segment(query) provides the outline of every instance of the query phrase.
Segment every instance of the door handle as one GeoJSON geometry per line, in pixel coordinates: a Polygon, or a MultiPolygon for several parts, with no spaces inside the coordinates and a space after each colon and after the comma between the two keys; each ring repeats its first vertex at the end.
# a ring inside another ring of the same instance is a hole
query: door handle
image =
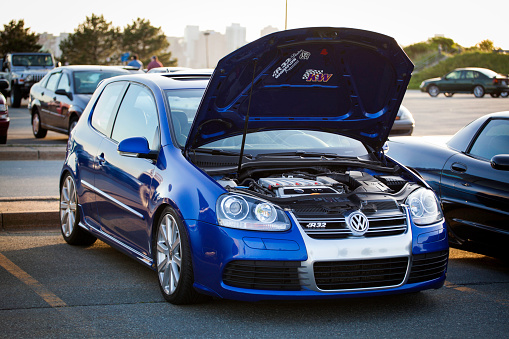
{"type": "Polygon", "coordinates": [[[102,153],[97,157],[99,165],[102,166],[103,166],[106,161],[104,157],[104,153],[102,153]]]}
{"type": "Polygon", "coordinates": [[[468,167],[464,164],[457,162],[456,162],[451,165],[451,168],[453,171],[462,173],[466,172],[467,168],[468,167]]]}

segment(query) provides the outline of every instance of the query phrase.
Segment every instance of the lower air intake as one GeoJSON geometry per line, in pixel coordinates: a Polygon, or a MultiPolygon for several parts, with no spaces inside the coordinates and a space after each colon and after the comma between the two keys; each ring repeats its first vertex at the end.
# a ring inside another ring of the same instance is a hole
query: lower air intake
{"type": "Polygon", "coordinates": [[[227,285],[240,288],[266,290],[275,290],[296,291],[301,289],[298,273],[298,269],[301,265],[301,262],[289,261],[260,261],[241,260],[228,263],[225,268],[223,274],[223,282],[227,285]]]}

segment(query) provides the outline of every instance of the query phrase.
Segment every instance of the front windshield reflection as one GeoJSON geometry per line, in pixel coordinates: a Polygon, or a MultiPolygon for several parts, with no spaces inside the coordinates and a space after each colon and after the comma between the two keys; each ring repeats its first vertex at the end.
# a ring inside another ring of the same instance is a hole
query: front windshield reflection
{"type": "MultiPolygon", "coordinates": [[[[297,130],[273,130],[246,134],[245,152],[251,152],[248,150],[257,150],[253,153],[267,153],[287,151],[317,151],[325,153],[333,153],[341,156],[356,157],[364,156],[368,154],[366,149],[361,142],[354,139],[339,135],[319,131],[297,130]]],[[[206,149],[218,149],[226,151],[240,151],[242,140],[242,135],[239,135],[210,143],[199,148],[206,149]]]]}

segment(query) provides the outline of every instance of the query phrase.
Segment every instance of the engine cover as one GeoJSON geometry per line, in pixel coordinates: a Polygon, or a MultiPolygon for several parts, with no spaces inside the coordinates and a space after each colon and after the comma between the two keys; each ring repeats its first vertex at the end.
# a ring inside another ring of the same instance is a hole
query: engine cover
{"type": "Polygon", "coordinates": [[[282,198],[289,197],[307,195],[334,194],[345,193],[341,186],[340,190],[323,184],[325,183],[315,180],[311,180],[300,178],[282,177],[280,178],[263,178],[259,179],[259,184],[264,187],[276,193],[277,196],[282,198]]]}

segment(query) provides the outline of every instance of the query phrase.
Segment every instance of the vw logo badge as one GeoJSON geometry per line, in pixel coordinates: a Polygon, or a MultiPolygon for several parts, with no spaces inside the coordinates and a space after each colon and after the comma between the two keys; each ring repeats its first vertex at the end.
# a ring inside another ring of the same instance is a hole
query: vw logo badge
{"type": "Polygon", "coordinates": [[[365,214],[359,211],[353,211],[345,214],[346,223],[348,227],[351,231],[354,236],[363,236],[367,231],[369,227],[369,221],[365,214]]]}

